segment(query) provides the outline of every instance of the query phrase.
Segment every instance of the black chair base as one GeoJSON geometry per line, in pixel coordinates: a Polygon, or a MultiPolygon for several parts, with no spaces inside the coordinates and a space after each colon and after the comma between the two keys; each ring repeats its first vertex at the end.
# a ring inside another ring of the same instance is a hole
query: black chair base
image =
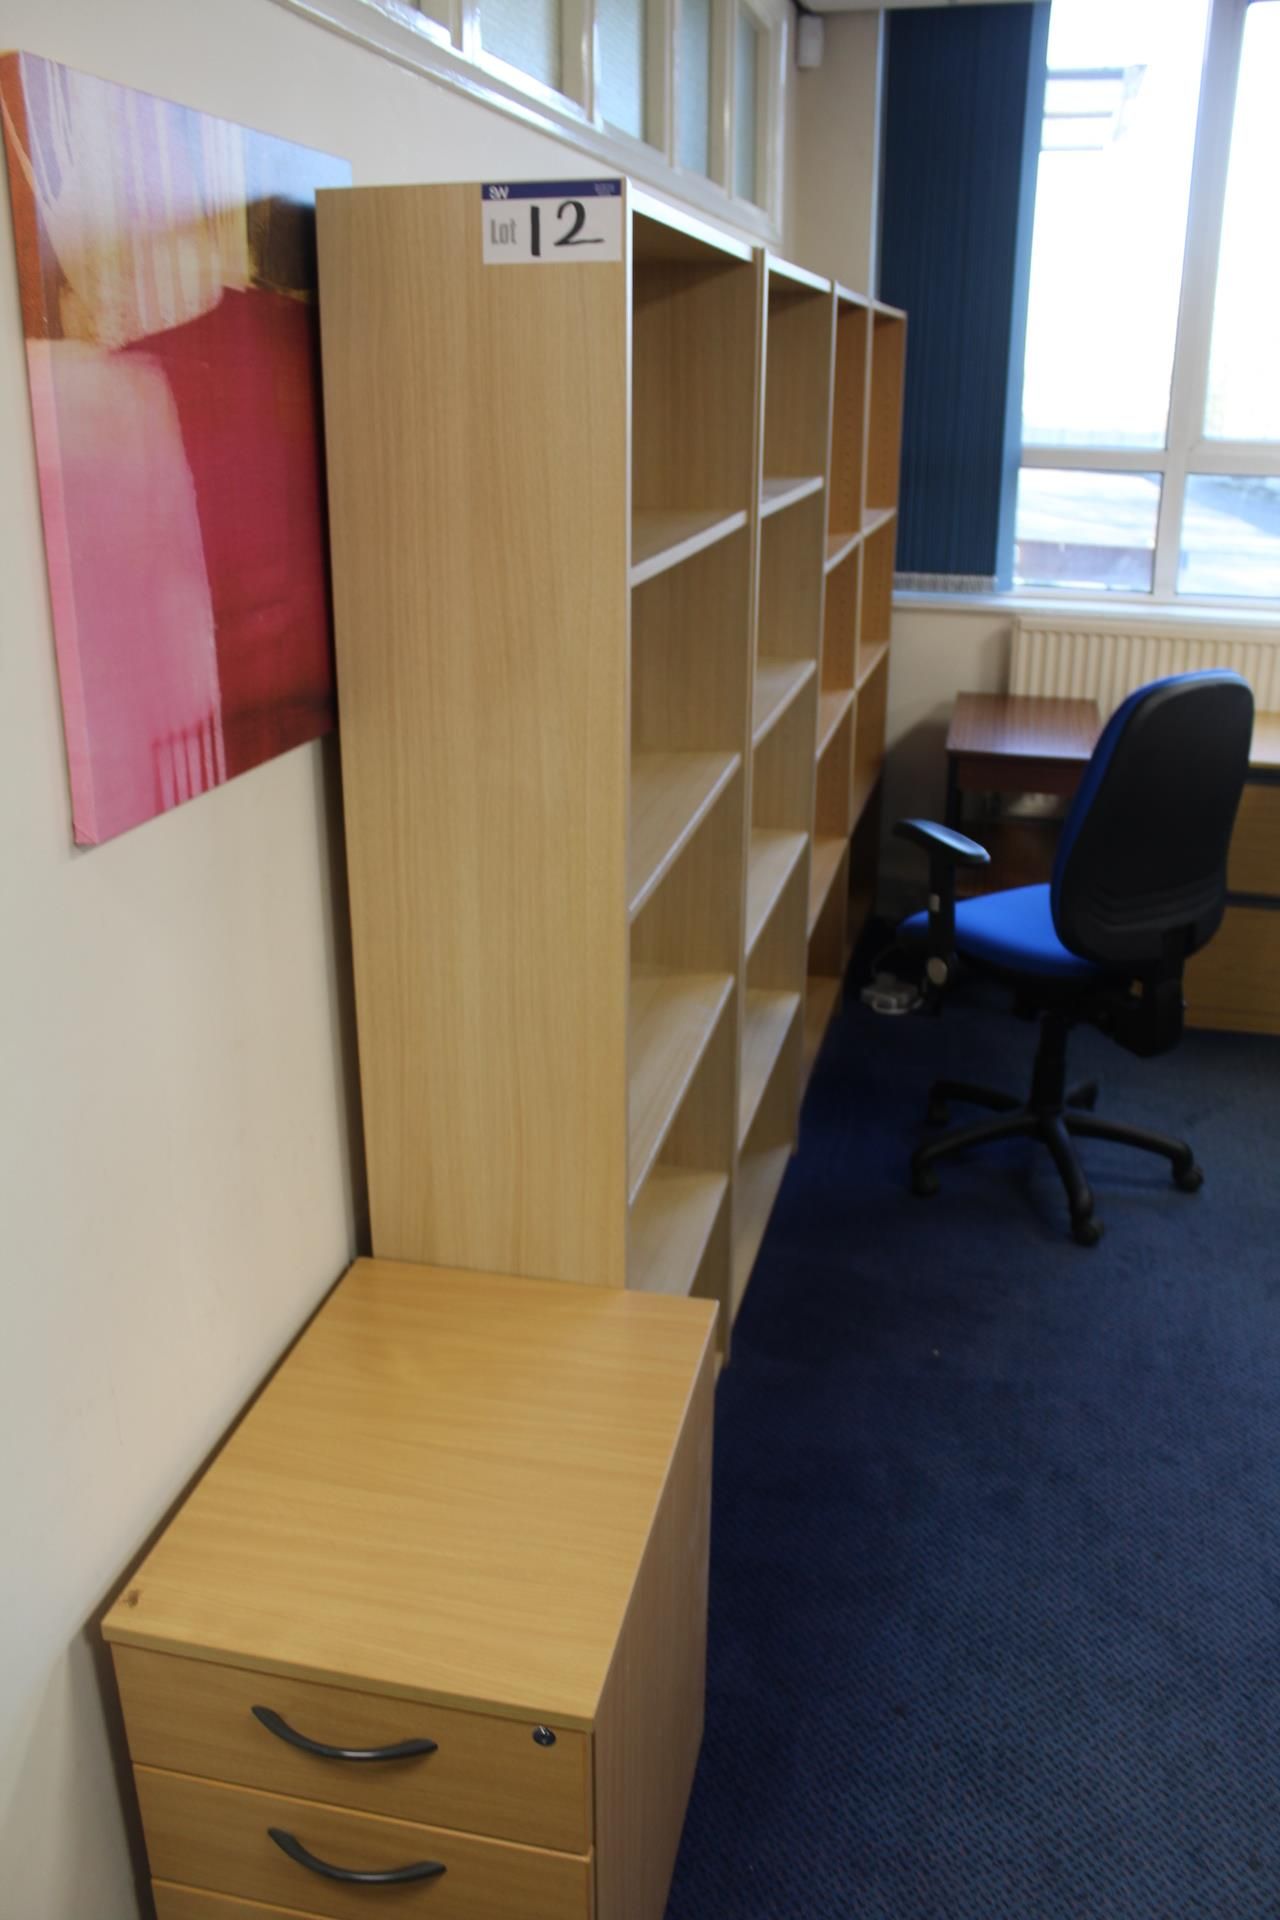
{"type": "Polygon", "coordinates": [[[937,1193],[939,1183],[934,1163],[950,1155],[997,1140],[1021,1136],[1036,1137],[1049,1149],[1063,1183],[1070,1211],[1072,1236],[1083,1246],[1097,1245],[1103,1228],[1095,1216],[1093,1196],[1074,1145],[1074,1137],[1109,1140],[1168,1158],[1174,1182],[1181,1192],[1197,1192],[1204,1179],[1188,1142],[1095,1116],[1098,1083],[1089,1081],[1067,1091],[1065,1051],[1069,1023],[1061,1013],[1051,1012],[1042,1017],[1040,1042],[1034,1065],[1030,1098],[1024,1104],[1007,1093],[962,1082],[942,1080],[931,1088],[928,1116],[930,1124],[945,1125],[950,1102],[957,1101],[992,1109],[996,1117],[955,1129],[918,1147],[911,1161],[911,1190],[921,1197],[937,1193]]]}

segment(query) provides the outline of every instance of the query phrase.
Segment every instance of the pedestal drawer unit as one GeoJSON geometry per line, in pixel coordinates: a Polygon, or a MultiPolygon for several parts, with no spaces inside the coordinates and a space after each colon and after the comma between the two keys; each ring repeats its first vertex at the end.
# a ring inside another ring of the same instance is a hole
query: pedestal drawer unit
{"type": "Polygon", "coordinates": [[[1190,1026],[1280,1034],[1280,714],[1256,713],[1249,770],[1233,832],[1228,867],[1228,892],[1225,916],[1217,935],[1187,964],[1185,978],[1187,1021],[1190,1026]]]}
{"type": "Polygon", "coordinates": [[[218,1455],[107,1616],[160,1920],[259,1920],[276,1913],[349,1920],[382,1914],[459,1920],[660,1920],[701,1734],[714,1318],[712,1303],[363,1260],[348,1273],[218,1455]]]}

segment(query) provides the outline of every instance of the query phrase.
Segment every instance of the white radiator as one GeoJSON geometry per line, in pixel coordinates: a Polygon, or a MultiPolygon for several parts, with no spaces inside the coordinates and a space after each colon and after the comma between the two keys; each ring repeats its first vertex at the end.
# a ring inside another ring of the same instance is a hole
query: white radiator
{"type": "Polygon", "coordinates": [[[1280,628],[1230,629],[1208,621],[1165,625],[1116,619],[1082,622],[1020,616],[1014,623],[1010,687],[1011,693],[1095,698],[1104,722],[1128,694],[1148,682],[1170,674],[1210,667],[1232,668],[1250,683],[1259,711],[1280,712],[1280,628]]]}

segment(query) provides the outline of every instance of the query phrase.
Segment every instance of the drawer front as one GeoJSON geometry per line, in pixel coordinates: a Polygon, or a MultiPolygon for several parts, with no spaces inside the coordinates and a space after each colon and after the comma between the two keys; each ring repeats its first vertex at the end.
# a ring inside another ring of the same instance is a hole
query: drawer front
{"type": "Polygon", "coordinates": [[[113,1650],[132,1758],[136,1763],[398,1818],[583,1854],[590,1846],[590,1741],[583,1732],[558,1728],[553,1746],[534,1741],[532,1724],[307,1683],[118,1645],[113,1650]],[[403,1759],[360,1761],[321,1757],[298,1748],[255,1718],[253,1707],[267,1708],[301,1736],[329,1747],[371,1749],[424,1737],[438,1743],[435,1752],[403,1759]]]}
{"type": "Polygon", "coordinates": [[[1187,962],[1184,975],[1187,1023],[1191,1026],[1280,1034],[1280,909],[1228,906],[1221,928],[1207,946],[1187,962]]]}
{"type": "Polygon", "coordinates": [[[159,1881],[152,1881],[152,1891],[157,1920],[321,1920],[314,1913],[244,1902],[231,1896],[216,1894],[159,1881]]]}
{"type": "Polygon", "coordinates": [[[1228,867],[1228,886],[1233,891],[1280,898],[1280,784],[1248,784],[1244,790],[1232,837],[1228,867]]]}
{"type": "Polygon", "coordinates": [[[320,1920],[375,1920],[379,1915],[414,1920],[591,1920],[591,1859],[362,1814],[140,1767],[135,1772],[151,1869],[155,1879],[312,1914],[320,1920]],[[270,1837],[271,1828],[288,1835],[317,1859],[344,1870],[379,1872],[428,1861],[444,1866],[444,1874],[397,1885],[360,1885],[329,1878],[289,1857],[270,1837]]]}

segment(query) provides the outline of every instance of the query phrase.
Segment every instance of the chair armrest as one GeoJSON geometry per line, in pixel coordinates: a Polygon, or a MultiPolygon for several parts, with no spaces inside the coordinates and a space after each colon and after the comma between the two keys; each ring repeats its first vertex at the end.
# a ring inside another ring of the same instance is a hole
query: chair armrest
{"type": "Polygon", "coordinates": [[[929,857],[928,936],[923,989],[926,1007],[936,1012],[941,993],[951,978],[955,964],[956,868],[988,866],[991,856],[981,845],[955,830],[932,821],[909,818],[894,823],[893,834],[922,848],[929,857]]]}
{"type": "Polygon", "coordinates": [[[932,856],[939,855],[959,865],[975,867],[990,864],[990,855],[988,850],[975,841],[953,829],[932,821],[909,818],[898,821],[893,828],[894,835],[919,846],[932,856]]]}

